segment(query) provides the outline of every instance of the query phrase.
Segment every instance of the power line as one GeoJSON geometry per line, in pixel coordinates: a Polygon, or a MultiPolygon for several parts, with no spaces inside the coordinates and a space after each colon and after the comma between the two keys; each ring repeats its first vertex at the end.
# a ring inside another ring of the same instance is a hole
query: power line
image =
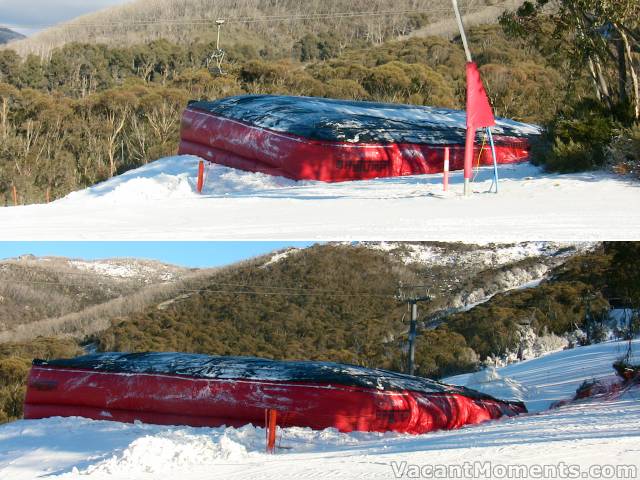
{"type": "MultiPolygon", "coordinates": [[[[339,290],[331,290],[315,288],[297,287],[285,287],[260,284],[255,284],[224,282],[220,282],[208,279],[211,284],[229,287],[252,288],[257,288],[273,290],[296,291],[311,291],[321,293],[343,293],[339,290]]],[[[90,278],[101,277],[118,281],[120,280],[134,282],[140,279],[110,275],[112,274],[98,272],[94,273],[76,272],[55,272],[54,275],[62,275],[86,277],[90,278]]],[[[45,284],[67,286],[87,287],[87,284],[55,281],[49,281],[25,280],[12,278],[11,280],[0,279],[0,283],[10,284],[11,283],[22,283],[45,284]]],[[[204,277],[192,276],[187,276],[184,278],[179,278],[173,281],[150,283],[144,284],[148,286],[175,285],[180,282],[203,282],[208,280],[204,277]]],[[[211,277],[217,274],[215,272],[210,272],[211,277]]],[[[95,284],[101,282],[100,278],[96,280],[95,284]]],[[[254,273],[252,269],[251,273],[254,273]]]]}
{"type": "MultiPolygon", "coordinates": [[[[333,290],[326,290],[309,288],[283,287],[273,287],[264,285],[258,286],[247,284],[228,284],[212,282],[214,285],[229,286],[235,286],[235,289],[213,288],[177,288],[173,290],[176,293],[209,293],[243,295],[306,296],[360,297],[396,298],[396,294],[377,292],[348,292],[333,290]],[[253,289],[251,290],[240,290],[239,288],[253,289]]],[[[70,283],[66,282],[36,281],[22,280],[16,279],[10,281],[0,280],[0,283],[13,284],[18,283],[23,284],[46,285],[53,285],[71,287],[86,287],[86,284],[70,283]]]]}
{"type": "MultiPolygon", "coordinates": [[[[296,21],[366,17],[393,16],[415,14],[433,14],[452,13],[450,8],[433,8],[429,9],[391,10],[360,12],[336,12],[301,14],[271,15],[256,17],[221,17],[228,23],[255,23],[289,21],[296,21]]],[[[136,20],[117,22],[71,22],[59,24],[12,24],[13,27],[32,28],[45,28],[58,26],[64,28],[95,27],[141,26],[164,25],[211,25],[219,18],[185,18],[183,19],[170,19],[136,20]]],[[[469,10],[466,14],[475,13],[469,10]]]]}
{"type": "MultiPolygon", "coordinates": [[[[204,276],[199,278],[196,273],[193,277],[189,275],[183,278],[178,278],[172,281],[150,283],[144,284],[149,287],[166,285],[169,286],[178,284],[180,282],[202,282],[209,281],[210,284],[227,287],[250,288],[255,288],[271,290],[294,291],[310,291],[320,293],[344,293],[340,290],[332,290],[309,287],[286,287],[261,284],[256,284],[225,282],[219,282],[206,277],[206,270],[203,270],[204,276]]],[[[103,277],[107,280],[135,282],[141,280],[138,278],[124,277],[101,272],[89,273],[91,272],[68,272],[54,272],[53,274],[57,276],[62,275],[92,278],[99,277],[103,277]]],[[[14,279],[9,280],[0,279],[0,283],[10,284],[11,283],[19,283],[38,284],[67,286],[86,287],[88,284],[56,281],[45,281],[14,279]]],[[[391,294],[375,292],[362,292],[366,294],[387,295],[391,294]]],[[[214,268],[208,275],[215,276],[217,273],[214,268]]],[[[181,289],[184,291],[194,291],[203,289],[181,289]]],[[[98,284],[103,280],[99,278],[94,281],[98,284]]],[[[255,270],[251,270],[252,275],[255,270]]]]}

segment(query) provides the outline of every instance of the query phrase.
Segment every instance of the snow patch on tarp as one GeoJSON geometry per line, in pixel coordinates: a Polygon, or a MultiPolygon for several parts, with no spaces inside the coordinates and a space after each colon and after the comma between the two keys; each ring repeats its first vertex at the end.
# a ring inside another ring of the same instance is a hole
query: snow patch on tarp
{"type": "MultiPolygon", "coordinates": [[[[420,106],[296,96],[258,95],[243,95],[221,99],[211,102],[202,101],[190,103],[189,108],[278,132],[321,141],[359,143],[385,143],[442,144],[463,142],[466,130],[466,111],[420,106]]],[[[540,127],[505,119],[498,119],[494,128],[495,135],[520,136],[531,136],[540,134],[540,127]]]]}
{"type": "Polygon", "coordinates": [[[279,361],[250,357],[215,356],[170,352],[126,353],[110,352],[87,355],[71,359],[49,360],[34,360],[34,365],[46,368],[63,368],[126,374],[156,374],[182,376],[206,379],[305,382],[349,386],[389,391],[412,391],[424,393],[441,393],[458,394],[477,399],[492,399],[487,395],[462,387],[447,385],[430,379],[379,369],[373,369],[352,365],[329,362],[303,361],[279,361]]]}

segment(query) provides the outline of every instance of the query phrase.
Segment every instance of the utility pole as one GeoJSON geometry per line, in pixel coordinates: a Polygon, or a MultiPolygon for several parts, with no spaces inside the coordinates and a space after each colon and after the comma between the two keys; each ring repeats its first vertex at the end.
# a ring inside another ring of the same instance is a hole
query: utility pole
{"type": "Polygon", "coordinates": [[[411,316],[408,343],[408,360],[407,373],[410,375],[414,375],[415,369],[415,343],[417,335],[417,323],[418,315],[417,304],[420,302],[430,301],[433,299],[429,296],[422,296],[420,297],[413,297],[408,299],[407,302],[411,311],[411,316]]]}

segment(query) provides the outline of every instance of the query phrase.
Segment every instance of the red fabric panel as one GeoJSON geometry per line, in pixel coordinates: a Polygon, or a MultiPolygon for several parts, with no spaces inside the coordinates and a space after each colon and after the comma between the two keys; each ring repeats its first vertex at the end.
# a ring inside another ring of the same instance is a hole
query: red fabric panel
{"type": "MultiPolygon", "coordinates": [[[[244,170],[288,177],[297,180],[317,180],[332,182],[412,175],[438,173],[443,171],[445,145],[403,144],[371,144],[315,141],[293,135],[275,132],[199,111],[186,110],[183,119],[179,153],[195,155],[212,162],[244,170]]],[[[496,137],[496,149],[499,163],[513,163],[529,160],[529,144],[525,139],[496,137]]],[[[451,170],[462,170],[464,162],[464,145],[449,145],[451,153],[451,170]]],[[[480,157],[480,165],[491,165],[492,161],[488,146],[481,151],[479,145],[474,151],[474,162],[480,157]]]]}
{"type": "Polygon", "coordinates": [[[95,419],[131,422],[136,420],[158,424],[182,424],[196,426],[244,425],[249,423],[263,425],[265,408],[278,410],[278,424],[283,427],[300,426],[318,429],[333,427],[341,431],[393,431],[419,434],[438,429],[449,429],[524,412],[524,407],[494,400],[479,400],[456,394],[427,394],[409,391],[387,391],[338,385],[248,380],[199,379],[168,375],[111,373],[70,369],[32,367],[29,377],[25,405],[25,418],[29,419],[56,416],[82,416],[95,419]]]}

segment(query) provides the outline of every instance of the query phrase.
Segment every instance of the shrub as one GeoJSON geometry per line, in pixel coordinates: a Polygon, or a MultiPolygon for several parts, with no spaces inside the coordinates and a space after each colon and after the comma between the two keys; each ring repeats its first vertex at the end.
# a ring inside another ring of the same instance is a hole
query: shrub
{"type": "Polygon", "coordinates": [[[586,99],[577,104],[568,112],[559,116],[550,122],[544,135],[534,146],[533,158],[535,163],[544,165],[547,170],[561,172],[578,172],[603,167],[607,159],[607,152],[616,132],[621,126],[614,115],[593,99],[586,99]]]}
{"type": "Polygon", "coordinates": [[[24,343],[9,343],[0,345],[0,423],[15,420],[22,416],[26,382],[32,359],[37,358],[45,359],[63,357],[72,357],[78,355],[81,351],[77,344],[72,340],[39,337],[33,341],[24,343]]]}
{"type": "Polygon", "coordinates": [[[416,375],[434,378],[441,378],[447,376],[475,371],[479,362],[479,358],[475,351],[468,346],[464,337],[458,333],[450,331],[445,326],[421,333],[417,340],[416,349],[416,375]]]}
{"type": "Polygon", "coordinates": [[[606,150],[606,162],[608,167],[616,173],[625,175],[629,174],[640,178],[640,124],[636,124],[628,129],[622,131],[616,136],[606,150]]]}
{"type": "Polygon", "coordinates": [[[627,358],[623,358],[616,361],[613,365],[613,367],[619,377],[626,381],[630,381],[636,379],[640,379],[640,365],[636,364],[631,364],[627,358]]]}

